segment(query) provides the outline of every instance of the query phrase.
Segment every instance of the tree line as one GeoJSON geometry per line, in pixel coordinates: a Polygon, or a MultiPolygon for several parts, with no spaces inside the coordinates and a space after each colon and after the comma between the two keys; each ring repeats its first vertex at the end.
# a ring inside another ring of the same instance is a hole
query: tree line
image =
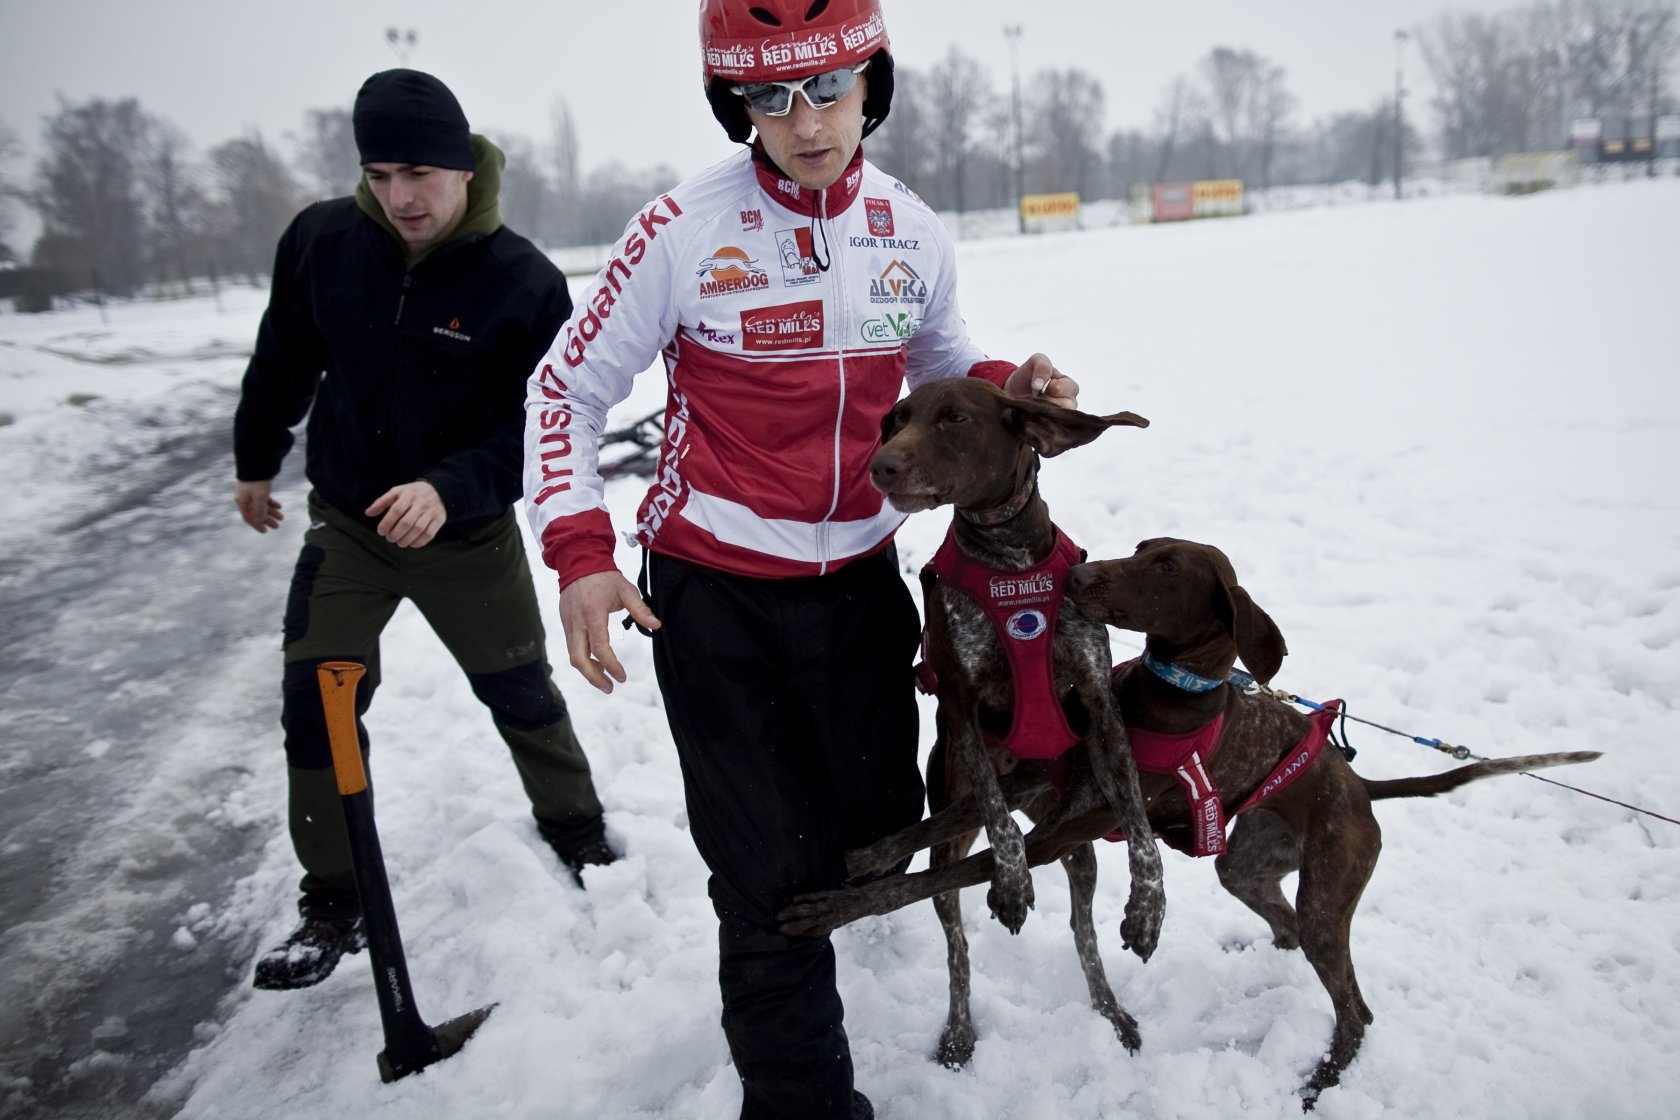
{"type": "MultiPolygon", "coordinates": [[[[916,188],[937,209],[956,212],[1012,206],[1018,192],[1077,191],[1084,199],[1125,198],[1134,183],[1240,177],[1252,190],[1287,184],[1362,181],[1375,186],[1394,177],[1396,156],[1411,161],[1423,151],[1421,108],[1380,95],[1366,107],[1302,124],[1283,68],[1249,49],[1216,47],[1162,89],[1147,126],[1104,132],[1105,96],[1100,76],[1078,68],[1046,69],[1001,89],[981,64],[954,47],[930,68],[897,67],[893,114],[867,145],[873,161],[916,188]]],[[[22,260],[77,287],[126,294],[146,284],[191,285],[208,277],[262,277],[281,229],[305,203],[350,192],[360,173],[347,109],[309,110],[287,158],[257,130],[198,153],[181,130],[130,100],[62,100],[41,125],[41,154],[32,171],[16,171],[23,149],[17,134],[0,122],[0,262],[22,260]],[[43,232],[27,252],[14,243],[18,204],[34,210],[43,232]]],[[[1546,0],[1499,15],[1444,14],[1411,33],[1436,91],[1429,108],[1443,159],[1564,148],[1575,117],[1601,117],[1612,132],[1675,109],[1665,79],[1680,46],[1675,0],[1546,0]]],[[[505,221],[546,247],[607,243],[639,205],[679,179],[670,167],[631,169],[615,161],[586,170],[567,103],[555,102],[546,138],[490,134],[508,156],[500,199],[505,221]]]]}
{"type": "Polygon", "coordinates": [[[1076,68],[1043,70],[1024,82],[1018,104],[1013,88],[999,90],[981,65],[954,48],[927,71],[899,68],[893,113],[870,143],[871,159],[911,183],[935,208],[960,211],[1013,205],[1017,162],[1024,192],[1076,191],[1084,198],[1126,198],[1132,184],[1239,177],[1253,190],[1288,184],[1364,181],[1374,186],[1394,178],[1396,153],[1409,163],[1425,150],[1420,125],[1432,120],[1441,159],[1565,149],[1576,118],[1600,118],[1608,134],[1648,129],[1656,117],[1677,107],[1666,78],[1680,50],[1680,23],[1673,0],[1550,0],[1497,15],[1444,14],[1409,32],[1436,91],[1426,110],[1403,100],[1401,113],[1391,91],[1366,106],[1302,124],[1283,68],[1250,50],[1218,46],[1163,88],[1146,127],[1103,132],[1104,94],[1099,76],[1076,68]]]}
{"type": "MultiPolygon", "coordinates": [[[[305,204],[351,193],[361,173],[348,109],[308,110],[289,159],[257,129],[197,154],[183,131],[133,98],[72,103],[60,97],[58,110],[42,120],[41,155],[30,174],[7,173],[23,152],[16,133],[0,122],[0,263],[25,261],[62,289],[128,294],[147,284],[187,289],[207,280],[245,278],[254,282],[267,274],[280,232],[305,204]],[[6,203],[26,205],[36,213],[42,232],[26,255],[12,243],[18,216],[6,203]]],[[[569,109],[557,102],[551,143],[541,146],[520,135],[489,136],[508,156],[499,195],[506,223],[547,246],[606,243],[617,235],[631,211],[678,179],[669,167],[633,172],[614,162],[583,173],[569,109]]]]}

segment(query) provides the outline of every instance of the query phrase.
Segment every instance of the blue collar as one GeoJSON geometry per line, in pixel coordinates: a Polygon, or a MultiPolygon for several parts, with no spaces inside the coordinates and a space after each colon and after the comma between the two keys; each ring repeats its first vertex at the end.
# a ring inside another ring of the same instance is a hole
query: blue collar
{"type": "Polygon", "coordinates": [[[1225,680],[1209,678],[1198,675],[1174,663],[1165,663],[1158,660],[1146,649],[1143,654],[1142,659],[1144,666],[1161,679],[1182,690],[1193,693],[1205,693],[1225,685],[1225,680]]]}

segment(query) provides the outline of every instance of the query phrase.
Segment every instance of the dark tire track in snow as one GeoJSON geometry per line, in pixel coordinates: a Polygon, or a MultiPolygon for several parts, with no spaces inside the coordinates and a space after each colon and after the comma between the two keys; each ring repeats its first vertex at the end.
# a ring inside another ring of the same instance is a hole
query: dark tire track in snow
{"type": "MultiPolygon", "coordinates": [[[[0,550],[0,610],[7,638],[0,646],[0,898],[0,1112],[19,1117],[157,1117],[174,1112],[170,1101],[146,1097],[152,1085],[215,1028],[219,1001],[247,981],[254,933],[219,924],[220,907],[281,825],[282,789],[250,791],[255,766],[278,770],[278,625],[304,510],[294,497],[283,531],[260,536],[242,525],[232,505],[231,394],[226,413],[200,428],[165,430],[116,485],[57,525],[13,526],[0,550]],[[208,724],[219,728],[220,743],[181,733],[208,724]]],[[[301,493],[300,454],[276,488],[301,493]]]]}

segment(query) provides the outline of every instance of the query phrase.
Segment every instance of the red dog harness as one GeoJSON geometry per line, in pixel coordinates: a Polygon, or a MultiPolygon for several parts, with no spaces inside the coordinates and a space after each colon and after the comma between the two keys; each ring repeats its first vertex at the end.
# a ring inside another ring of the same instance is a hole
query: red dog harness
{"type": "MultiPolygon", "coordinates": [[[[1188,847],[1170,836],[1160,837],[1169,845],[1194,856],[1220,855],[1226,850],[1226,815],[1221,797],[1206,768],[1218,750],[1224,725],[1223,711],[1198,730],[1172,735],[1126,727],[1136,766],[1140,773],[1175,776],[1184,791],[1190,808],[1192,834],[1188,847]]],[[[1302,774],[1323,750],[1342,703],[1333,700],[1309,717],[1311,724],[1307,733],[1262,782],[1229,816],[1233,817],[1281,791],[1302,774]]],[[[1136,662],[1127,662],[1114,668],[1116,677],[1136,662]]],[[[1124,834],[1110,833],[1106,839],[1121,840],[1124,834]]]]}
{"type": "MultiPolygon", "coordinates": [[[[1014,703],[1010,731],[1001,741],[991,741],[1023,759],[1048,761],[1049,775],[1059,794],[1065,792],[1067,767],[1060,757],[1081,739],[1070,728],[1054,686],[1053,635],[1069,567],[1084,560],[1084,553],[1058,528],[1053,552],[1038,566],[1026,571],[1004,571],[986,567],[960,552],[952,527],[932,560],[921,571],[925,600],[937,583],[944,581],[974,601],[991,621],[1006,654],[1014,685],[1014,703]]],[[[1193,856],[1221,855],[1225,850],[1227,813],[1207,767],[1219,748],[1225,721],[1223,711],[1199,729],[1176,735],[1125,727],[1138,773],[1173,776],[1184,790],[1190,809],[1193,830],[1189,846],[1167,834],[1160,839],[1193,856]]],[[[1229,816],[1233,817],[1280,792],[1301,775],[1323,750],[1342,703],[1335,699],[1311,715],[1308,733],[1229,816]]],[[[924,631],[923,661],[917,667],[918,683],[925,693],[937,693],[937,679],[926,659],[924,631]]],[[[1137,663],[1131,660],[1113,668],[1116,677],[1137,663]]],[[[1112,842],[1126,839],[1118,830],[1104,837],[1112,842]]]]}
{"type": "MultiPolygon", "coordinates": [[[[1189,802],[1193,842],[1189,852],[1196,856],[1221,854],[1225,847],[1225,816],[1219,792],[1206,768],[1216,752],[1224,723],[1222,711],[1208,723],[1190,732],[1173,735],[1126,728],[1136,767],[1140,774],[1171,775],[1177,779],[1189,802]]],[[[1110,834],[1109,839],[1123,839],[1123,834],[1110,834]]]]}
{"type": "MultiPolygon", "coordinates": [[[[976,603],[992,623],[1008,661],[1015,691],[1010,731],[998,744],[1022,759],[1054,760],[1081,739],[1070,728],[1055,689],[1053,659],[1054,634],[1068,569],[1084,560],[1084,553],[1058,528],[1054,548],[1044,561],[1027,571],[1007,571],[989,568],[966,556],[956,544],[954,524],[934,557],[921,572],[925,600],[937,582],[946,582],[976,603]]],[[[938,685],[926,662],[917,669],[924,691],[934,692],[938,685]]]]}

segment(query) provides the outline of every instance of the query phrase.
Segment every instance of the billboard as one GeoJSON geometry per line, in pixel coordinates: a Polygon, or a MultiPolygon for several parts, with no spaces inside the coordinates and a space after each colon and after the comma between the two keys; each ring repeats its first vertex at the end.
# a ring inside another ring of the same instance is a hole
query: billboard
{"type": "Polygon", "coordinates": [[[1157,222],[1164,221],[1186,220],[1195,217],[1194,183],[1171,183],[1167,184],[1156,184],[1153,189],[1153,203],[1152,220],[1157,222]]]}
{"type": "Polygon", "coordinates": [[[1244,191],[1242,180],[1238,179],[1196,181],[1193,186],[1195,217],[1233,216],[1243,213],[1244,191]]]}
{"type": "Polygon", "coordinates": [[[1058,220],[1078,220],[1080,212],[1080,197],[1075,191],[1049,194],[1023,195],[1020,200],[1021,216],[1025,221],[1058,220]]]}
{"type": "Polygon", "coordinates": [[[1239,215],[1245,212],[1243,180],[1226,179],[1156,184],[1150,190],[1150,214],[1145,220],[1159,222],[1239,215]]]}

